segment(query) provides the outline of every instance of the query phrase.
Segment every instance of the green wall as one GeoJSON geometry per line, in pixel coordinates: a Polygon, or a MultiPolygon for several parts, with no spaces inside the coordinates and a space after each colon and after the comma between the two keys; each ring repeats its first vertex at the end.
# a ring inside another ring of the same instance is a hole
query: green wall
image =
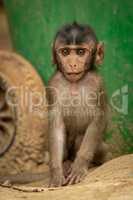
{"type": "Polygon", "coordinates": [[[113,99],[114,105],[118,107],[121,106],[122,100],[118,90],[119,89],[123,88],[124,93],[123,97],[125,109],[124,113],[120,112],[112,107],[112,123],[106,135],[106,139],[110,144],[113,151],[118,153],[118,154],[130,152],[129,153],[133,152],[133,111],[132,107],[133,97],[133,91],[132,87],[133,83],[132,79],[133,73],[133,0],[113,0],[109,1],[105,0],[63,0],[20,0],[5,0],[5,3],[9,21],[13,44],[15,49],[32,63],[36,68],[46,84],[54,70],[54,68],[51,63],[51,48],[54,35],[58,28],[65,23],[76,21],[89,24],[95,29],[99,39],[105,43],[105,58],[103,66],[99,70],[104,77],[110,102],[112,95],[116,91],[117,95],[113,99]],[[128,111],[126,108],[128,105],[128,111]]]}

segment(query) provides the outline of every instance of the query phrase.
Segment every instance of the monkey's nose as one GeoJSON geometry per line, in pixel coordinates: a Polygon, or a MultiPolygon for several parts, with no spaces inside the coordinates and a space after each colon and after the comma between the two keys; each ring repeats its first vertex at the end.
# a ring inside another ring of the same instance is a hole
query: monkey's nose
{"type": "Polygon", "coordinates": [[[74,68],[78,65],[74,64],[70,64],[71,69],[72,68],[74,68]]]}

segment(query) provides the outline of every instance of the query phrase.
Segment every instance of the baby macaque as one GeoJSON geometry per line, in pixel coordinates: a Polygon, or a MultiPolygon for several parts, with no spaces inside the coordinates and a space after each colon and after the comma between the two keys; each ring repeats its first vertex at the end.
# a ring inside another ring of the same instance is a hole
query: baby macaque
{"type": "Polygon", "coordinates": [[[53,46],[53,61],[57,68],[55,73],[49,82],[48,92],[49,104],[49,140],[50,162],[50,173],[51,171],[50,187],[55,187],[74,184],[80,182],[85,176],[88,170],[94,162],[96,164],[101,164],[104,162],[106,154],[106,145],[103,141],[103,137],[107,124],[107,104],[106,95],[103,82],[101,77],[97,72],[96,67],[102,63],[104,55],[104,49],[103,44],[99,42],[91,26],[74,23],[63,26],[56,34],[53,46]]]}

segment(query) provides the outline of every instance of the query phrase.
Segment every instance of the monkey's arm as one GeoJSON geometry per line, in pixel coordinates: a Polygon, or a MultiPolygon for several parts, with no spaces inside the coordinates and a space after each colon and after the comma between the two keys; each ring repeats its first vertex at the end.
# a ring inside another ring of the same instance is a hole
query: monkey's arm
{"type": "Polygon", "coordinates": [[[97,102],[93,109],[94,112],[91,113],[95,113],[95,116],[92,117],[94,118],[91,123],[92,124],[89,124],[87,128],[82,142],[79,150],[77,153],[77,155],[76,160],[80,159],[86,162],[87,161],[88,163],[92,161],[95,151],[99,144],[101,144],[101,143],[103,139],[103,135],[107,125],[107,109],[108,111],[107,104],[107,98],[106,93],[104,88],[102,79],[100,79],[99,83],[99,87],[97,90],[98,101],[97,102]]]}
{"type": "Polygon", "coordinates": [[[102,121],[102,116],[100,120],[100,118],[93,121],[88,127],[82,141],[80,148],[72,165],[72,168],[69,176],[67,177],[66,184],[70,184],[69,185],[80,182],[86,175],[88,171],[88,167],[91,166],[91,161],[92,161],[97,148],[102,142],[102,138],[103,132],[105,128],[105,120],[102,121]]]}
{"type": "Polygon", "coordinates": [[[91,162],[97,149],[102,143],[103,138],[103,134],[105,130],[107,122],[107,110],[106,97],[103,92],[103,96],[101,96],[100,101],[100,106],[96,105],[98,106],[94,107],[95,114],[94,118],[87,128],[80,147],[77,153],[76,157],[72,166],[72,169],[69,176],[68,175],[67,182],[69,184],[77,183],[79,182],[83,179],[86,174],[88,170],[89,164],[91,167],[91,162]]]}
{"type": "Polygon", "coordinates": [[[50,160],[50,164],[51,178],[50,187],[59,186],[60,186],[63,184],[64,180],[63,169],[62,165],[64,153],[65,133],[65,129],[63,119],[61,115],[60,109],[58,109],[58,105],[55,109],[54,107],[50,110],[49,115],[49,144],[50,160]]]}
{"type": "Polygon", "coordinates": [[[88,127],[85,134],[79,150],[77,153],[77,155],[76,160],[81,159],[84,161],[87,161],[88,163],[92,161],[93,157],[97,147],[98,147],[99,144],[101,144],[103,137],[103,133],[105,129],[106,125],[106,120],[104,116],[98,116],[100,117],[96,117],[96,118],[88,127]]]}
{"type": "Polygon", "coordinates": [[[59,88],[55,86],[57,86],[59,82],[60,81],[55,79],[57,78],[53,78],[49,83],[49,86],[47,90],[47,94],[49,105],[49,150],[50,160],[49,164],[50,168],[50,174],[51,176],[50,181],[50,185],[48,186],[52,187],[60,186],[64,183],[63,169],[62,165],[64,152],[65,136],[65,127],[61,111],[60,100],[60,94],[58,94],[59,90],[59,88]]]}

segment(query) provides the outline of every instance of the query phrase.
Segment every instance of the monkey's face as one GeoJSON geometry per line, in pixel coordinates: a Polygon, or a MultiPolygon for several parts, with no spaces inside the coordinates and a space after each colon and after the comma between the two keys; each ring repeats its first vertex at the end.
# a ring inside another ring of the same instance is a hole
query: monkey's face
{"type": "Polygon", "coordinates": [[[59,45],[56,49],[56,59],[60,69],[63,73],[67,80],[72,81],[70,82],[75,82],[82,78],[91,63],[94,50],[95,50],[95,44],[92,42],[88,43],[90,44],[74,45],[59,45]]]}

